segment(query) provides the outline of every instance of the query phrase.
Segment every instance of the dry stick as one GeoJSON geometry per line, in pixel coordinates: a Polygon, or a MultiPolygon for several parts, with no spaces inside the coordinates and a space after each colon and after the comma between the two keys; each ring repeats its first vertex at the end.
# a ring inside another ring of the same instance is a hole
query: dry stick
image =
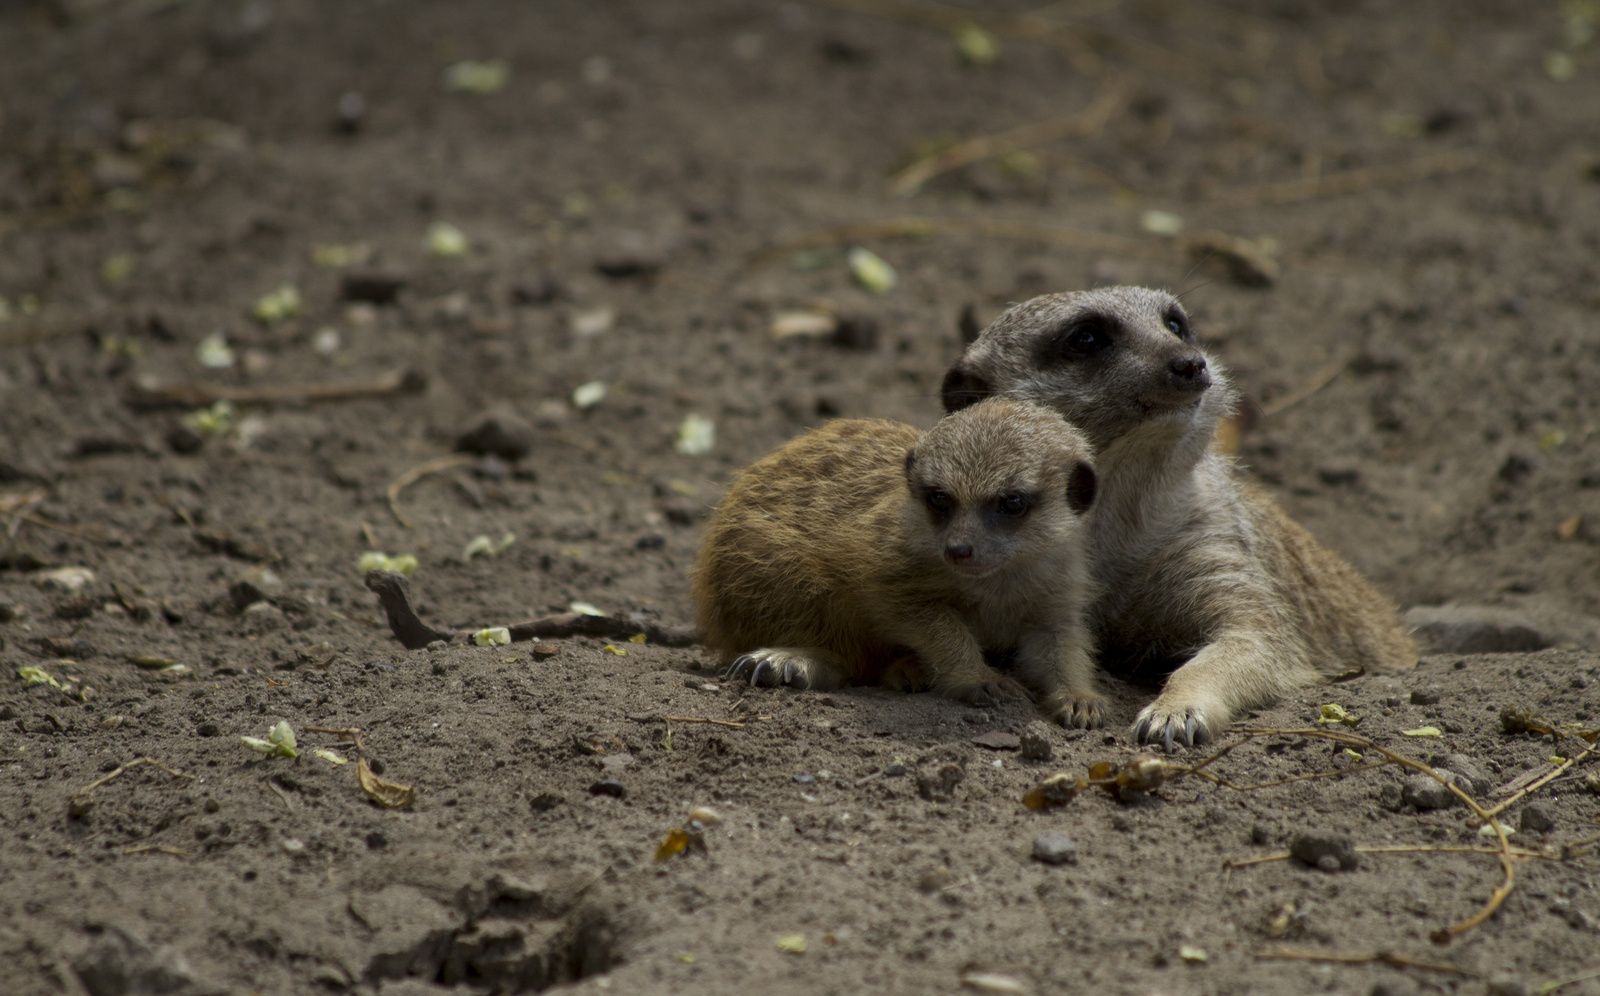
{"type": "Polygon", "coordinates": [[[1341,358],[1323,367],[1299,387],[1285,395],[1261,406],[1262,417],[1268,417],[1279,413],[1307,399],[1337,378],[1348,367],[1349,360],[1341,358]]]}
{"type": "Polygon", "coordinates": [[[127,848],[122,851],[122,855],[128,855],[152,852],[158,852],[181,857],[189,857],[191,853],[174,847],[161,845],[145,845],[140,847],[127,848]]]}
{"type": "Polygon", "coordinates": [[[1545,996],[1569,985],[1595,978],[1600,978],[1600,969],[1594,969],[1566,978],[1543,984],[1537,987],[1534,991],[1541,996],[1545,996]]]}
{"type": "Polygon", "coordinates": [[[78,798],[86,795],[95,789],[104,785],[128,771],[141,766],[153,766],[174,777],[194,780],[195,776],[172,769],[148,757],[140,757],[117,768],[111,772],[74,793],[73,797],[78,798]]]}
{"type": "Polygon", "coordinates": [[[891,177],[887,189],[893,196],[910,196],[934,177],[972,163],[1071,137],[1085,137],[1097,134],[1128,100],[1130,87],[1125,79],[1114,77],[1107,80],[1089,106],[1075,114],[1027,124],[994,134],[970,139],[943,151],[916,161],[891,177]]]}
{"type": "Polygon", "coordinates": [[[1586,748],[1580,753],[1569,759],[1545,775],[1526,786],[1488,811],[1488,816],[1493,817],[1518,801],[1530,793],[1542,787],[1564,773],[1588,755],[1595,752],[1596,748],[1592,746],[1586,748]]]}
{"type": "Polygon", "coordinates": [[[1278,947],[1257,952],[1256,958],[1268,960],[1300,960],[1358,964],[1373,962],[1381,962],[1395,967],[1416,968],[1471,977],[1475,977],[1476,973],[1451,964],[1414,959],[1388,951],[1364,952],[1336,952],[1278,947]]]}
{"type": "Polygon", "coordinates": [[[263,783],[264,786],[275,794],[282,800],[286,807],[291,813],[296,812],[293,803],[284,791],[276,785],[269,776],[263,783]]]}
{"type": "Polygon", "coordinates": [[[1240,731],[1248,736],[1285,736],[1292,735],[1323,739],[1376,751],[1393,761],[1411,768],[1436,780],[1469,806],[1484,824],[1493,828],[1499,843],[1498,855],[1504,876],[1502,883],[1493,891],[1489,899],[1477,913],[1463,920],[1432,932],[1429,937],[1435,944],[1443,944],[1487,920],[1501,905],[1514,886],[1515,876],[1510,844],[1503,826],[1489,815],[1477,801],[1430,766],[1384,747],[1366,738],[1347,733],[1323,730],[1247,729],[1240,731]]]}
{"type": "Polygon", "coordinates": [[[202,407],[221,401],[244,404],[303,403],[418,393],[426,388],[427,378],[414,370],[395,371],[371,382],[336,384],[309,384],[254,388],[223,385],[191,384],[162,387],[135,387],[128,393],[127,402],[135,408],[202,407]]]}
{"type": "MultiPolygon", "coordinates": [[[[1477,845],[1360,845],[1353,848],[1356,853],[1474,853],[1497,854],[1501,853],[1499,848],[1477,845]]],[[[1293,856],[1290,852],[1285,851],[1242,859],[1228,859],[1224,861],[1224,869],[1230,869],[1288,860],[1293,856]]],[[[1522,848],[1512,848],[1511,853],[1517,857],[1560,861],[1562,857],[1522,848]]]]}
{"type": "Polygon", "coordinates": [[[1360,192],[1385,186],[1460,172],[1479,164],[1476,156],[1456,151],[1417,158],[1394,166],[1365,168],[1292,180],[1213,192],[1207,199],[1207,204],[1216,207],[1237,208],[1271,204],[1281,204],[1327,196],[1360,192]]]}
{"type": "Polygon", "coordinates": [[[738,729],[746,727],[746,723],[705,718],[665,716],[661,718],[667,722],[674,722],[709,724],[738,729]]]}
{"type": "Polygon", "coordinates": [[[414,524],[401,511],[399,501],[401,491],[408,486],[426,476],[472,462],[478,458],[470,454],[454,453],[428,461],[411,468],[399,476],[388,486],[387,493],[388,504],[395,518],[404,528],[414,528],[414,524]]]}
{"type": "Polygon", "coordinates": [[[1139,67],[1201,88],[1214,84],[1221,73],[1214,67],[1154,44],[1084,25],[1076,25],[1026,14],[989,13],[931,3],[912,3],[901,0],[812,0],[826,6],[952,32],[977,26],[996,34],[1054,45],[1074,56],[1075,69],[1088,75],[1097,74],[1101,65],[1100,52],[1112,52],[1139,67]]]}

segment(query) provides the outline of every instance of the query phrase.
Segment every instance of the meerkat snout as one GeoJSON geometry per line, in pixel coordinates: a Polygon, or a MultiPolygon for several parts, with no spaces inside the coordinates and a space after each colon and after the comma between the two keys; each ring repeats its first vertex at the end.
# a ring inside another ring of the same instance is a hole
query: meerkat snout
{"type": "Polygon", "coordinates": [[[1174,388],[1185,391],[1202,392],[1211,386],[1212,380],[1206,360],[1203,356],[1197,354],[1177,357],[1168,362],[1169,381],[1174,388]]]}

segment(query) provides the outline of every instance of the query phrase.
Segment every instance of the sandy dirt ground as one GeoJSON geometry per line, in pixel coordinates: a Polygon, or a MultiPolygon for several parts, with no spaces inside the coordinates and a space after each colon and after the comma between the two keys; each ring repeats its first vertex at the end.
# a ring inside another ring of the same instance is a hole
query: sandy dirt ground
{"type": "Polygon", "coordinates": [[[1583,738],[1600,714],[1600,62],[1594,2],[1076,0],[953,8],[911,0],[632,0],[424,3],[409,0],[8,0],[0,8],[0,984],[4,994],[668,992],[1524,993],[1600,994],[1600,913],[1600,783],[1583,738]],[[1156,687],[1114,680],[1110,726],[1090,733],[1043,728],[1026,702],[987,710],[870,688],[816,694],[729,685],[701,648],[669,638],[693,621],[686,578],[708,510],[736,469],[830,416],[936,420],[940,379],[972,330],[1029,295],[1118,282],[1180,289],[1206,343],[1251,399],[1236,450],[1249,475],[1408,612],[1427,648],[1415,672],[1313,689],[1241,720],[1247,728],[1309,730],[1327,702],[1362,722],[1177,752],[1176,766],[1231,754],[1146,792],[1090,791],[1040,812],[1021,800],[1044,777],[1135,757],[1127,726],[1156,687]],[[582,602],[619,619],[613,631],[500,645],[401,646],[362,577],[363,553],[416,557],[410,585],[424,622],[447,631],[547,617],[582,602]],[[410,805],[385,809],[362,790],[350,737],[313,729],[359,729],[372,777],[411,787],[410,805]],[[899,280],[880,294],[854,280],[846,252],[860,246],[891,264],[899,280]],[[1465,802],[1390,754],[1445,772],[1511,834],[1504,843],[1465,802]],[[264,756],[245,746],[284,721],[298,734],[298,758],[264,756]],[[450,456],[488,412],[501,431],[487,455],[450,456]],[[694,419],[714,426],[709,452],[679,452],[694,419]],[[1320,868],[1288,854],[1321,836],[1332,851],[1320,868]],[[697,846],[658,862],[657,846],[686,827],[697,846]],[[1505,708],[1534,717],[1535,732],[1506,732],[1505,708]],[[944,151],[918,184],[893,181],[944,151]]]}

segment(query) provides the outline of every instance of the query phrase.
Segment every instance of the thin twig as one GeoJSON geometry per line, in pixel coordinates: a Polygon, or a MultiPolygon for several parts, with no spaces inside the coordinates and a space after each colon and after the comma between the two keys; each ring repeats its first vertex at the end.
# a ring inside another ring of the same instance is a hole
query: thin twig
{"type": "Polygon", "coordinates": [[[1596,748],[1591,746],[1585,748],[1582,752],[1568,759],[1562,764],[1524,787],[1488,811],[1488,815],[1492,817],[1509,807],[1530,793],[1542,787],[1564,773],[1588,755],[1595,752],[1596,748]]]}
{"type": "Polygon", "coordinates": [[[1484,824],[1494,829],[1499,845],[1498,855],[1504,878],[1477,913],[1463,920],[1432,932],[1430,937],[1436,944],[1443,944],[1484,922],[1498,909],[1514,886],[1515,873],[1510,844],[1503,825],[1493,819],[1475,799],[1430,766],[1384,747],[1367,738],[1348,733],[1316,729],[1248,729],[1240,731],[1247,736],[1297,736],[1329,740],[1349,746],[1377,751],[1393,761],[1411,768],[1437,781],[1468,805],[1484,824]]]}
{"type": "Polygon", "coordinates": [[[473,455],[465,453],[453,453],[424,462],[407,470],[389,484],[386,492],[389,506],[395,518],[404,528],[414,528],[414,524],[401,511],[399,503],[400,495],[403,489],[426,476],[472,462],[478,458],[473,455]]]}
{"type": "Polygon", "coordinates": [[[1127,101],[1130,89],[1128,82],[1120,77],[1106,79],[1094,100],[1084,109],[1074,114],[1026,124],[998,133],[976,137],[914,162],[891,177],[887,189],[893,196],[910,196],[936,176],[973,163],[1067,138],[1090,136],[1099,132],[1127,101]]]}
{"type": "Polygon", "coordinates": [[[195,776],[172,769],[148,757],[140,757],[117,768],[74,793],[74,798],[79,798],[106,784],[132,769],[144,766],[153,766],[176,778],[194,780],[195,776]]]}
{"type": "Polygon", "coordinates": [[[1361,192],[1385,186],[1429,178],[1462,171],[1477,165],[1478,157],[1467,153],[1448,152],[1422,157],[1392,166],[1365,168],[1260,185],[1215,191],[1206,201],[1211,206],[1237,208],[1271,204],[1281,204],[1321,197],[1361,192]]]}
{"type": "Polygon", "coordinates": [[[1319,370],[1300,386],[1283,396],[1261,405],[1261,413],[1263,417],[1275,415],[1307,399],[1337,378],[1349,366],[1349,359],[1342,358],[1328,364],[1319,370]]]}
{"type": "Polygon", "coordinates": [[[1596,978],[1600,978],[1600,969],[1594,969],[1566,978],[1542,984],[1536,988],[1535,992],[1541,996],[1545,996],[1566,986],[1596,978]]]}
{"type": "Polygon", "coordinates": [[[1475,977],[1476,973],[1452,964],[1415,959],[1389,951],[1363,952],[1349,952],[1323,951],[1278,947],[1257,952],[1256,958],[1267,960],[1299,960],[1355,964],[1379,962],[1395,967],[1415,968],[1470,977],[1475,977]]]}
{"type": "Polygon", "coordinates": [[[737,729],[744,728],[747,724],[743,722],[739,722],[706,718],[688,717],[664,716],[663,721],[674,722],[709,724],[737,729]]]}
{"type": "Polygon", "coordinates": [[[278,796],[283,802],[288,810],[292,813],[295,811],[294,804],[285,792],[273,782],[270,777],[263,781],[264,786],[278,796]]]}
{"type": "Polygon", "coordinates": [[[160,845],[145,845],[124,849],[121,853],[125,855],[153,852],[158,852],[181,857],[189,857],[191,853],[175,847],[160,845]]]}
{"type": "Polygon", "coordinates": [[[130,391],[126,401],[134,408],[203,407],[222,401],[242,404],[309,403],[419,393],[426,388],[427,378],[417,371],[403,370],[388,374],[373,381],[352,383],[282,385],[270,387],[243,387],[207,384],[186,384],[166,386],[137,386],[130,391]]]}

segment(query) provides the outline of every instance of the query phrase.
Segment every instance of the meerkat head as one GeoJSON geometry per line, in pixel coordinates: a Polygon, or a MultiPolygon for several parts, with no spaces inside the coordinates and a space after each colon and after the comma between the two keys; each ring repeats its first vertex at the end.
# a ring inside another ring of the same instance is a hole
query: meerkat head
{"type": "Polygon", "coordinates": [[[1232,405],[1233,393],[1223,373],[1199,346],[1189,317],[1178,299],[1165,292],[1136,287],[1115,287],[1037,297],[1007,310],[986,329],[947,374],[942,387],[943,404],[951,413],[993,394],[1031,401],[1053,408],[1085,433],[1098,452],[1135,428],[1162,426],[1181,434],[1198,427],[1208,439],[1216,422],[1232,405]]]}
{"type": "Polygon", "coordinates": [[[1094,502],[1097,484],[1088,441],[1052,410],[1008,399],[992,397],[945,417],[923,436],[906,457],[909,532],[927,557],[940,559],[956,573],[980,578],[1022,559],[1053,555],[1077,533],[1078,521],[1094,502]]]}

